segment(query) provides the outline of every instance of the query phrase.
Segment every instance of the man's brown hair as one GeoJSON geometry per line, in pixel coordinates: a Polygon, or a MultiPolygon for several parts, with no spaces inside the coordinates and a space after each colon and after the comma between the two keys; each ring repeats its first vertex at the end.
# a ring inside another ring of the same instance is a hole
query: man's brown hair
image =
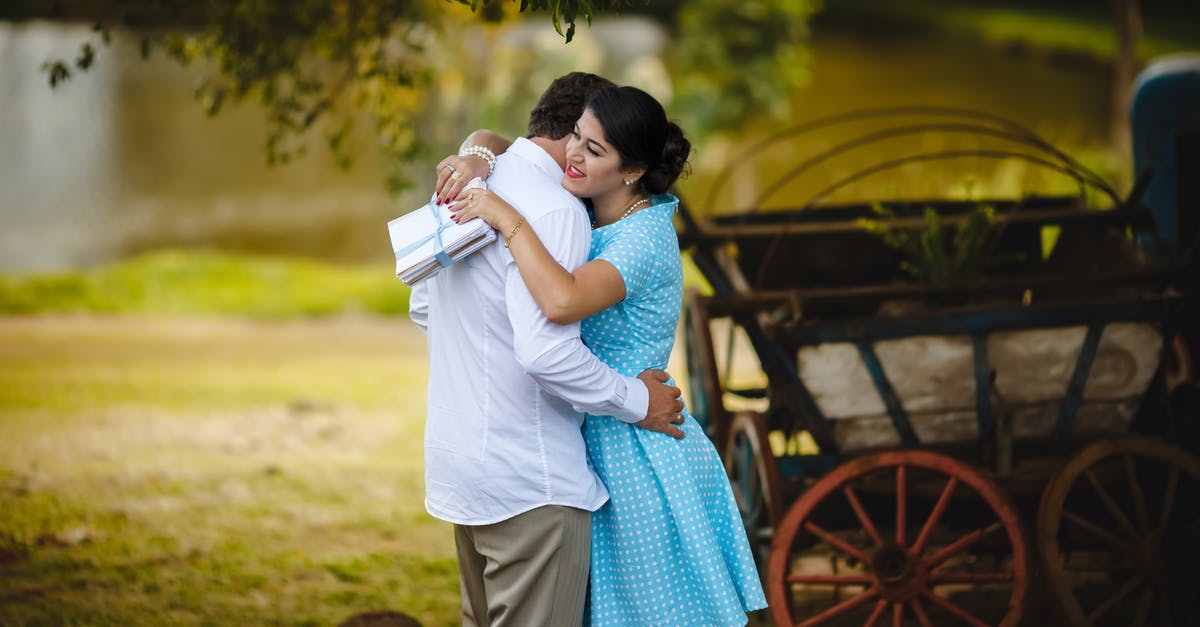
{"type": "Polygon", "coordinates": [[[583,72],[572,72],[554,80],[544,92],[530,114],[527,137],[541,137],[553,140],[560,139],[571,132],[592,96],[605,87],[616,86],[613,82],[597,75],[583,72]]]}

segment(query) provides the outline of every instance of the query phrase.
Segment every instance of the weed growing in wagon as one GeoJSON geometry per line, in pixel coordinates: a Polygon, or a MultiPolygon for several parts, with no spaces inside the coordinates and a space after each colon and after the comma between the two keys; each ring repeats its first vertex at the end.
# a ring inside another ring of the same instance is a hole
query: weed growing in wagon
{"type": "Polygon", "coordinates": [[[953,226],[944,223],[937,211],[930,207],[924,208],[922,228],[900,228],[889,225],[887,221],[896,217],[892,211],[877,203],[871,207],[880,219],[859,218],[858,222],[867,232],[877,237],[902,256],[900,268],[916,281],[935,285],[966,281],[981,278],[999,233],[994,210],[990,205],[978,205],[966,213],[958,224],[953,226]]]}

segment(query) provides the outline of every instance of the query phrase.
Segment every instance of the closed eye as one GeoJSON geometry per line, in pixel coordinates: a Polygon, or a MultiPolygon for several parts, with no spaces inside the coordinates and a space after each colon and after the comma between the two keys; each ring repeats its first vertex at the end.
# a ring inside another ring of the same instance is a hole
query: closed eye
{"type": "MultiPolygon", "coordinates": [[[[607,150],[602,147],[593,139],[588,139],[585,144],[588,152],[594,156],[601,157],[607,154],[607,150]],[[599,146],[600,150],[596,150],[599,146]]],[[[575,125],[571,132],[572,137],[577,141],[581,140],[581,134],[577,125],[575,125]]]]}
{"type": "Polygon", "coordinates": [[[586,144],[590,153],[596,156],[602,156],[607,154],[607,149],[594,139],[588,139],[586,144]]]}

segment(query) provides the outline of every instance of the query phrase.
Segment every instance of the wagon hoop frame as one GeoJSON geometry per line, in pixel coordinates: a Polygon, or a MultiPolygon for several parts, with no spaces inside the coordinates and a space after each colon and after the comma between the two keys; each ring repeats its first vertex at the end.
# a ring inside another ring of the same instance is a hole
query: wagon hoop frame
{"type": "Polygon", "coordinates": [[[1004,117],[986,112],[967,108],[912,105],[894,107],[866,108],[820,118],[788,128],[747,148],[730,160],[730,164],[719,173],[705,203],[706,214],[713,212],[717,194],[731,177],[738,166],[751,162],[754,157],[768,148],[785,140],[811,131],[843,123],[868,119],[908,115],[925,116],[941,116],[991,122],[1002,128],[1011,130],[1013,138],[1022,137],[1031,145],[1055,156],[1067,167],[1076,171],[1111,198],[1117,199],[1118,195],[1100,176],[1029,129],[1004,117]]]}
{"type": "MultiPolygon", "coordinates": [[[[735,210],[735,214],[747,215],[756,212],[758,207],[786,186],[792,179],[829,158],[858,147],[878,141],[933,131],[948,132],[958,132],[1013,141],[1024,146],[1043,150],[1059,158],[1062,163],[1062,172],[1083,186],[1089,185],[1102,191],[1116,204],[1120,204],[1119,196],[1105,182],[1092,172],[1080,170],[1067,161],[1062,153],[1038,138],[1019,133],[1014,133],[982,125],[954,123],[930,123],[894,127],[865,134],[835,145],[803,161],[777,178],[754,201],[751,207],[735,210]]],[[[813,203],[807,203],[803,209],[811,208],[813,203]]]]}

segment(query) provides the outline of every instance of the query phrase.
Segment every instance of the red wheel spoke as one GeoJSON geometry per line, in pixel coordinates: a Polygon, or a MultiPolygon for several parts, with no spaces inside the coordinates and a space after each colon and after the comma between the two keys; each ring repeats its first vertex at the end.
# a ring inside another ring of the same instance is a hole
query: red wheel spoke
{"type": "Polygon", "coordinates": [[[1097,620],[1115,606],[1143,582],[1138,576],[1133,576],[1124,583],[1115,593],[1110,596],[1101,604],[1094,609],[1087,617],[1089,624],[1095,624],[1097,620]]]}
{"type": "Polygon", "coordinates": [[[1168,481],[1163,500],[1163,504],[1158,527],[1159,530],[1165,529],[1168,523],[1173,506],[1174,497],[1178,482],[1179,474],[1179,468],[1173,465],[1168,481]]]}
{"type": "Polygon", "coordinates": [[[912,598],[909,602],[911,608],[919,623],[924,627],[933,627],[918,598],[912,598]]]}
{"type": "Polygon", "coordinates": [[[935,572],[930,575],[932,585],[937,585],[959,583],[974,583],[978,584],[993,583],[1005,583],[1013,581],[1015,577],[1011,571],[1003,572],[974,573],[958,572],[935,572]]]}
{"type": "Polygon", "coordinates": [[[888,606],[888,601],[885,599],[879,599],[876,603],[875,607],[871,615],[864,624],[865,627],[874,627],[882,617],[888,606]]]}
{"type": "Polygon", "coordinates": [[[913,554],[918,556],[922,553],[932,531],[939,521],[947,506],[958,481],[956,477],[951,476],[948,480],[940,495],[938,500],[923,527],[912,549],[913,554]]]}
{"type": "Polygon", "coordinates": [[[871,538],[877,547],[884,544],[882,538],[863,508],[857,496],[849,484],[843,487],[843,492],[864,529],[871,538]]]}
{"type": "Polygon", "coordinates": [[[1062,515],[1063,519],[1072,523],[1113,547],[1122,551],[1126,551],[1130,550],[1130,545],[1110,533],[1097,525],[1074,513],[1064,509],[1062,515]]]}
{"type": "Polygon", "coordinates": [[[892,623],[893,627],[902,627],[903,623],[903,603],[897,603],[892,606],[893,610],[893,618],[892,623]]]}
{"type": "Polygon", "coordinates": [[[815,585],[856,585],[869,586],[875,584],[875,579],[867,575],[814,574],[800,574],[796,575],[788,575],[785,579],[787,583],[795,583],[815,585]]]}
{"type": "Polygon", "coordinates": [[[870,588],[864,592],[829,608],[822,612],[796,625],[796,627],[809,627],[820,624],[842,615],[875,598],[879,594],[875,588],[870,588]]]}
{"type": "Polygon", "coordinates": [[[1087,469],[1084,473],[1094,492],[1098,497],[1110,515],[1125,532],[1130,537],[1136,538],[1140,535],[1134,525],[1124,514],[1096,477],[1092,469],[1087,469]]]}
{"type": "Polygon", "coordinates": [[[807,522],[803,524],[805,529],[846,554],[855,558],[864,563],[869,563],[869,557],[859,549],[839,538],[815,524],[811,522],[807,522]]]}
{"type": "Polygon", "coordinates": [[[1141,627],[1145,625],[1148,614],[1153,601],[1155,590],[1154,586],[1147,586],[1143,592],[1134,621],[1131,627],[1141,627]]]}
{"type": "Polygon", "coordinates": [[[1135,468],[1133,459],[1128,455],[1123,455],[1123,462],[1127,480],[1141,527],[1143,529],[1149,529],[1149,519],[1147,507],[1145,501],[1140,484],[1136,476],[1135,468]]]}
{"type": "Polygon", "coordinates": [[[998,521],[985,528],[974,530],[953,543],[942,548],[925,560],[927,568],[932,569],[939,565],[943,562],[966,549],[980,539],[991,533],[995,532],[1003,527],[1003,523],[998,521]]]}
{"type": "Polygon", "coordinates": [[[901,546],[905,546],[906,504],[906,466],[901,464],[896,467],[896,494],[897,498],[896,519],[896,543],[901,546]]]}
{"type": "Polygon", "coordinates": [[[986,623],[958,606],[943,598],[931,592],[925,592],[924,596],[935,604],[958,617],[962,620],[976,627],[989,627],[986,623]]]}

